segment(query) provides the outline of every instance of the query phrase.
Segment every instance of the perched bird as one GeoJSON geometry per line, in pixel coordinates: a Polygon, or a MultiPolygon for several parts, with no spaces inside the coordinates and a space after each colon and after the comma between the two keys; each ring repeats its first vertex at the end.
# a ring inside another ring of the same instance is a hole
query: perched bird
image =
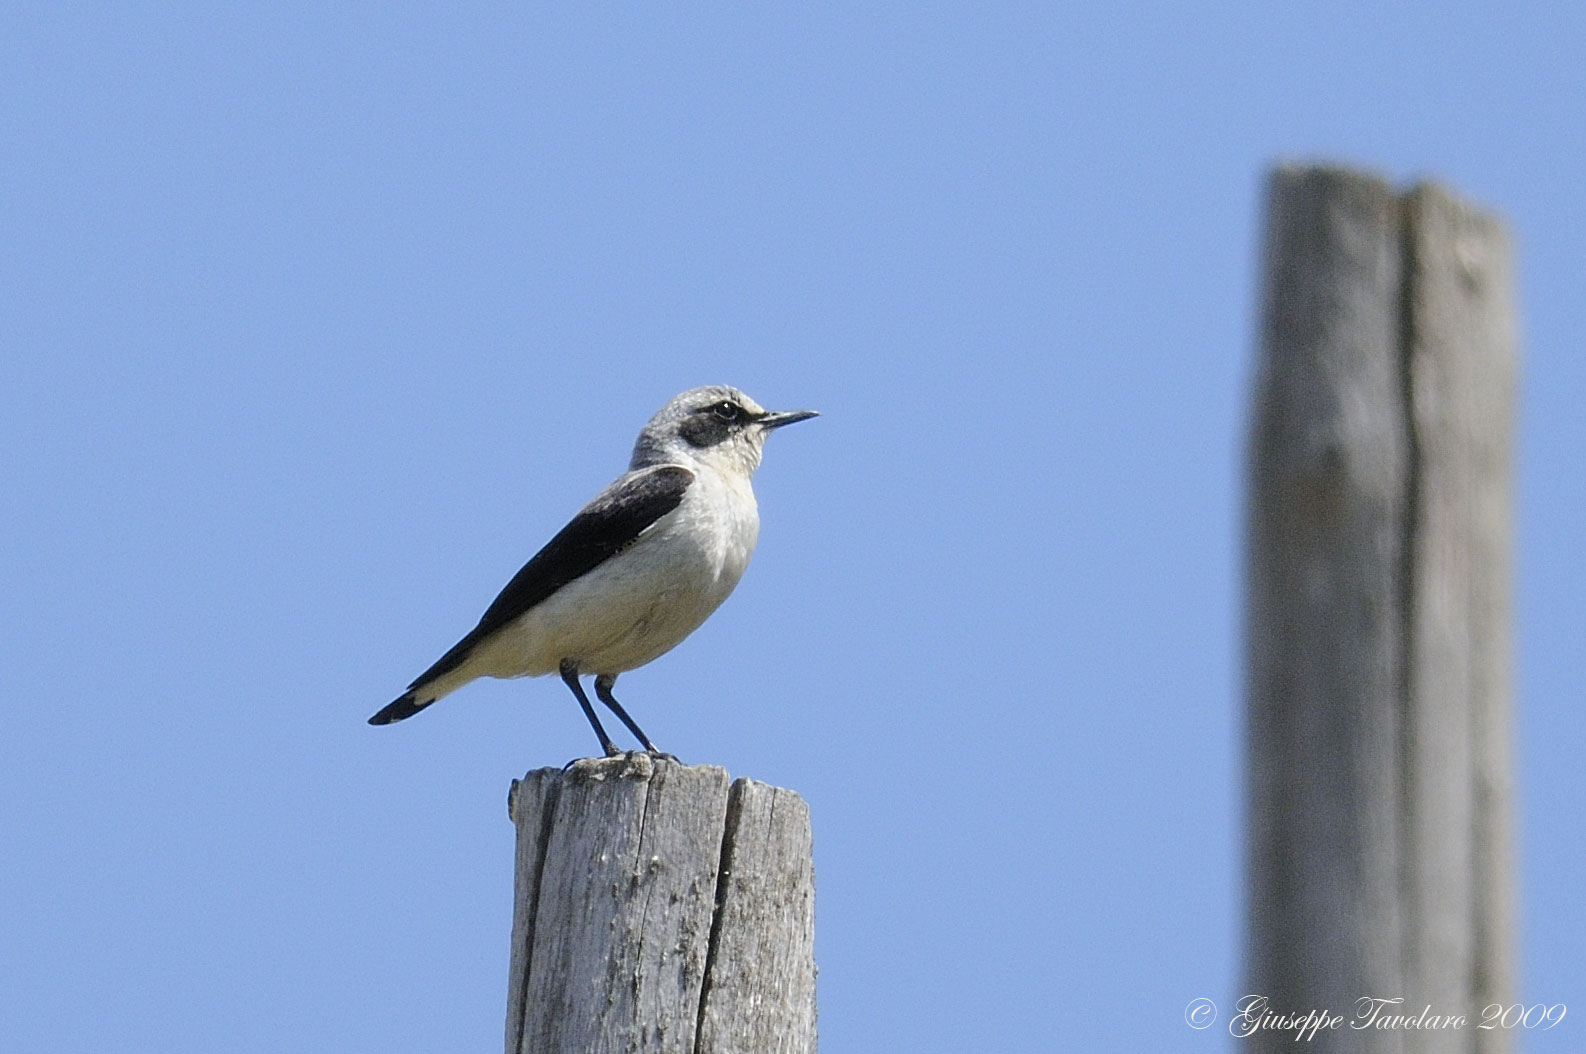
{"type": "Polygon", "coordinates": [[[693,389],[671,399],[639,433],[628,470],[591,501],[514,576],[471,631],[368,722],[377,726],[403,720],[479,677],[541,676],[556,671],[575,695],[607,756],[620,753],[602,726],[578,678],[593,674],[596,695],[652,754],[656,747],[611,693],[618,675],[653,661],[685,639],[728,597],[743,574],[757,543],[759,517],[750,479],[760,463],[766,437],[776,428],[817,416],[815,411],[768,412],[736,388],[712,386],[693,389]]]}

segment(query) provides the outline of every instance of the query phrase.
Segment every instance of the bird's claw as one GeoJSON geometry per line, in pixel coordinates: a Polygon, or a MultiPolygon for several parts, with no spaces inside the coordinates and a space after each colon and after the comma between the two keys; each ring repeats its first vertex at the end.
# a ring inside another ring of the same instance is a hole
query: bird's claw
{"type": "MultiPolygon", "coordinates": [[[[665,761],[686,767],[686,763],[673,754],[654,749],[632,750],[625,750],[618,748],[613,745],[603,754],[603,759],[623,758],[630,759],[642,756],[648,757],[653,761],[665,761]]],[[[571,760],[562,766],[562,772],[568,771],[581,762],[597,760],[601,759],[586,757],[579,757],[571,760]]]]}

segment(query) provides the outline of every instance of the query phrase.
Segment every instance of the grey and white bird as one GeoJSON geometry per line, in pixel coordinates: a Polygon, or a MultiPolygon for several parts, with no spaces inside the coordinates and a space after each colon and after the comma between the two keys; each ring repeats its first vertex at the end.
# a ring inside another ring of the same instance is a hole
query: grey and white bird
{"type": "Polygon", "coordinates": [[[639,433],[628,470],[591,501],[514,576],[471,631],[368,722],[377,726],[403,720],[480,677],[510,678],[558,673],[575,695],[607,755],[620,753],[600,723],[578,678],[593,674],[596,695],[653,754],[656,747],[611,693],[617,676],[654,660],[680,643],[717,609],[737,585],[756,546],[760,519],[750,480],[761,462],[765,440],[774,429],[816,416],[816,411],[768,412],[735,387],[712,386],[693,389],[671,399],[639,433]]]}

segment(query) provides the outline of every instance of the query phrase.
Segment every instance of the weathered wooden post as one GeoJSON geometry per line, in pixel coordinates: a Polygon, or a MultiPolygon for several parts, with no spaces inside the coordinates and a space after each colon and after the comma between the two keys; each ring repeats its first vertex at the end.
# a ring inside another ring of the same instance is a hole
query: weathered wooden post
{"type": "Polygon", "coordinates": [[[594,1054],[641,1051],[674,1054],[812,1054],[816,1050],[811,837],[807,806],[796,793],[741,778],[730,785],[725,769],[685,765],[636,754],[533,771],[512,786],[508,809],[517,829],[516,875],[506,1038],[506,1054],[594,1054]]]}
{"type": "MultiPolygon", "coordinates": [[[[1431,184],[1400,194],[1374,176],[1325,167],[1284,167],[1272,174],[1268,190],[1261,353],[1255,385],[1247,523],[1247,993],[1266,995],[1273,1012],[1326,1010],[1352,1018],[1362,998],[1403,998],[1402,1014],[1467,1015],[1464,1027],[1333,1030],[1324,1049],[1378,1052],[1494,1052],[1512,1049],[1510,1031],[1476,1029],[1483,1006],[1514,1000],[1509,592],[1511,463],[1517,353],[1508,244],[1500,222],[1431,184]]],[[[1251,1035],[1255,1050],[1292,1050],[1292,1031],[1251,1035]]]]}

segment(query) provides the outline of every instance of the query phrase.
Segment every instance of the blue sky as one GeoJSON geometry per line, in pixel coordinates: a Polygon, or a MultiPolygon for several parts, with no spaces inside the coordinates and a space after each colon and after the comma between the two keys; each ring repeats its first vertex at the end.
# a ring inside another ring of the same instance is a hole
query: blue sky
{"type": "MultiPolygon", "coordinates": [[[[1277,158],[1342,159],[1406,180],[1432,174],[1509,217],[1517,243],[1525,339],[1517,555],[1524,997],[1586,1007],[1580,779],[1586,370],[1586,15],[1557,4],[817,4],[753,10],[733,5],[20,4],[0,13],[0,591],[0,666],[7,687],[0,756],[0,1046],[9,1051],[429,1051],[497,1048],[504,1012],[511,883],[510,778],[588,752],[594,743],[575,704],[554,680],[479,684],[395,729],[363,722],[460,635],[522,562],[624,463],[638,425],[677,390],[734,383],[768,406],[820,408],[823,419],[776,435],[756,484],[765,523],[755,564],[723,611],[678,650],[624,679],[624,702],[666,750],[801,791],[814,809],[822,1050],[1214,1050],[1230,1041],[1184,1027],[1185,1003],[1238,995],[1240,459],[1251,363],[1261,176],[1277,158]]],[[[1578,1050],[1581,1025],[1567,1022],[1525,1049],[1578,1050]]]]}

